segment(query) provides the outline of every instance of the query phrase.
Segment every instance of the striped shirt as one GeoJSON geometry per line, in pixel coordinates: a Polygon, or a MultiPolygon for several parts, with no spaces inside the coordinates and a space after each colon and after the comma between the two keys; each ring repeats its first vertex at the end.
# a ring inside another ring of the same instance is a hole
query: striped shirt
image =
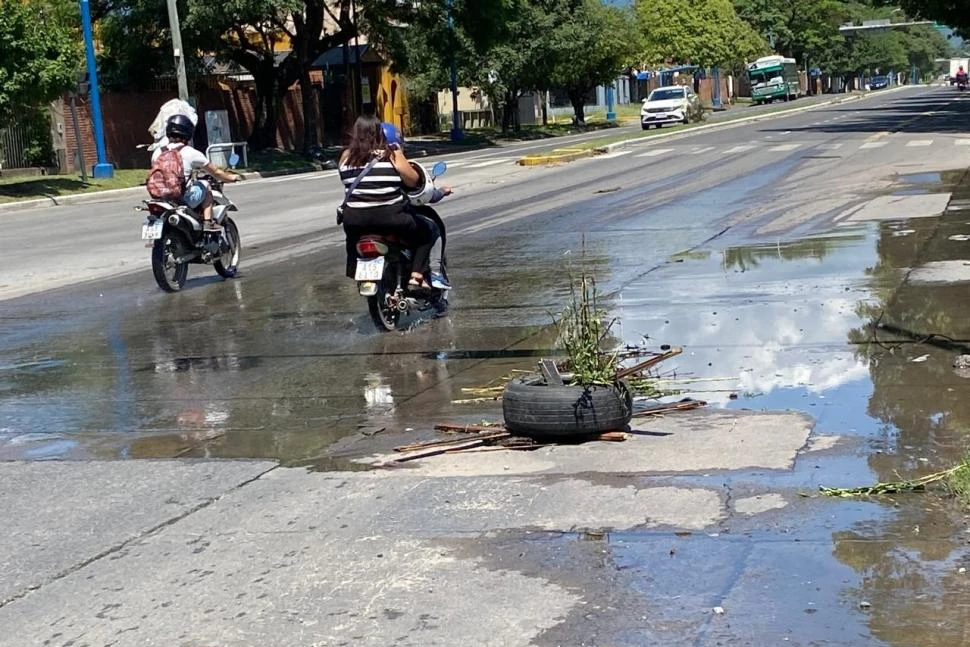
{"type": "MultiPolygon", "coordinates": [[[[360,182],[352,195],[348,196],[347,206],[356,209],[381,208],[392,206],[404,205],[405,201],[404,185],[400,174],[389,160],[383,160],[376,163],[360,182]]],[[[364,167],[351,167],[342,162],[339,168],[340,179],[343,183],[346,192],[362,171],[364,167]]]]}

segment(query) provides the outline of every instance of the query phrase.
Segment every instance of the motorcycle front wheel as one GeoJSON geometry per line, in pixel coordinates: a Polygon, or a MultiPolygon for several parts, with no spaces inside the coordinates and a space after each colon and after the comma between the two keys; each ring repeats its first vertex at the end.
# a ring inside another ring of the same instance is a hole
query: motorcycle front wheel
{"type": "Polygon", "coordinates": [[[241,242],[237,226],[231,218],[227,217],[223,221],[224,237],[225,235],[230,249],[227,254],[214,261],[213,265],[217,273],[222,277],[226,279],[234,278],[238,272],[238,268],[241,252],[241,242]]]}
{"type": "Polygon", "coordinates": [[[396,293],[400,279],[397,266],[388,262],[376,293],[368,298],[368,307],[370,315],[376,327],[382,332],[389,332],[396,329],[402,313],[390,303],[390,297],[396,293]]]}
{"type": "Polygon", "coordinates": [[[183,288],[187,278],[188,268],[188,262],[175,263],[175,259],[180,257],[184,252],[180,234],[167,231],[162,237],[154,241],[151,258],[154,277],[159,287],[166,292],[176,292],[183,288]]]}

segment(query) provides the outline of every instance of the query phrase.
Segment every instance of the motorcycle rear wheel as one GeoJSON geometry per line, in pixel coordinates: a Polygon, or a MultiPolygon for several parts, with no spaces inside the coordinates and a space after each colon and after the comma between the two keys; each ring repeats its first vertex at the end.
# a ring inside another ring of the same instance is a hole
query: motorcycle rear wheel
{"type": "Polygon", "coordinates": [[[151,259],[154,277],[159,287],[165,292],[177,292],[183,288],[187,278],[188,262],[177,263],[173,260],[184,253],[180,234],[167,231],[162,238],[154,240],[151,259]]]}
{"type": "Polygon", "coordinates": [[[390,332],[396,329],[402,313],[395,307],[389,306],[389,297],[395,293],[400,283],[399,271],[396,266],[388,264],[376,293],[368,298],[368,307],[371,318],[378,330],[382,332],[390,332]]]}

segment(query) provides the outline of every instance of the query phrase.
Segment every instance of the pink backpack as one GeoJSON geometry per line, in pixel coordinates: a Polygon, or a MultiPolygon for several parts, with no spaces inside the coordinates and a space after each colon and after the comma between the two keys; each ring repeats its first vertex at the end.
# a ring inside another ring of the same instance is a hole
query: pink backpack
{"type": "Polygon", "coordinates": [[[156,159],[151,168],[146,181],[146,187],[149,194],[152,198],[171,201],[178,200],[183,195],[185,188],[184,166],[179,150],[182,146],[176,148],[164,150],[156,159]]]}

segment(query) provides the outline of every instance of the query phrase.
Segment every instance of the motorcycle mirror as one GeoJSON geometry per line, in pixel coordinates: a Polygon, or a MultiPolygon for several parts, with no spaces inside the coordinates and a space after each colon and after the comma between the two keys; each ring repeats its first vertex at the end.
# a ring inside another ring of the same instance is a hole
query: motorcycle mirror
{"type": "Polygon", "coordinates": [[[230,156],[228,160],[231,168],[235,169],[239,162],[239,156],[233,151],[230,156]]]}
{"type": "Polygon", "coordinates": [[[436,177],[443,175],[447,169],[447,164],[443,161],[438,161],[432,168],[432,175],[436,177]]]}

